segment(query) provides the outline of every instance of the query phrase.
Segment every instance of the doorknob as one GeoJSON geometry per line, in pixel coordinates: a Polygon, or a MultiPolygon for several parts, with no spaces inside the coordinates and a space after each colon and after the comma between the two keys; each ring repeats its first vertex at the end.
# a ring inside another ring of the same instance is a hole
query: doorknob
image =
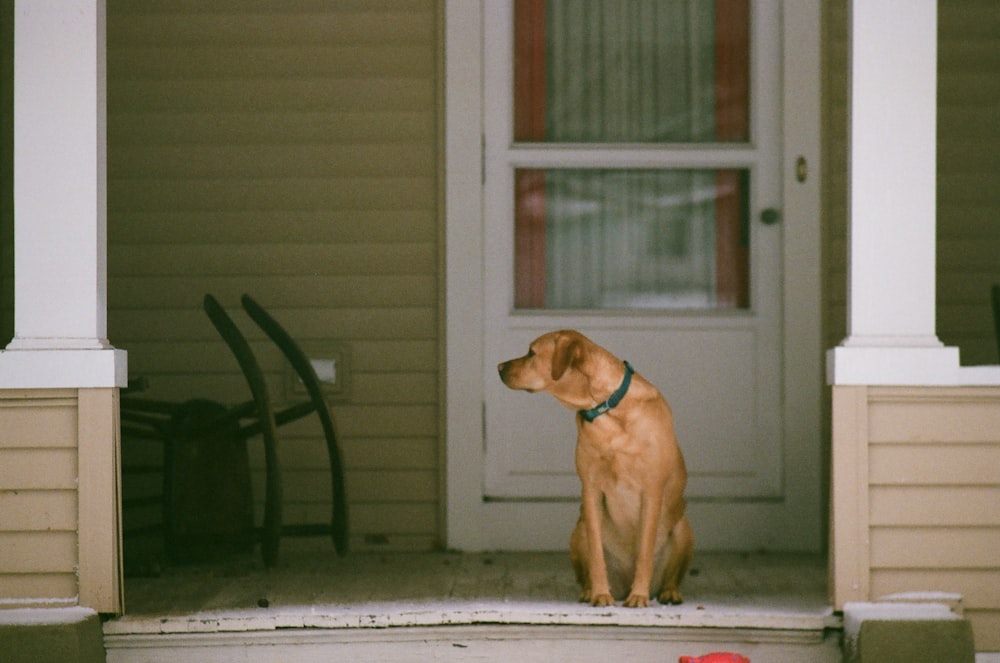
{"type": "Polygon", "coordinates": [[[763,224],[768,225],[773,225],[777,223],[781,220],[781,212],[778,208],[767,208],[761,212],[760,219],[763,224]]]}

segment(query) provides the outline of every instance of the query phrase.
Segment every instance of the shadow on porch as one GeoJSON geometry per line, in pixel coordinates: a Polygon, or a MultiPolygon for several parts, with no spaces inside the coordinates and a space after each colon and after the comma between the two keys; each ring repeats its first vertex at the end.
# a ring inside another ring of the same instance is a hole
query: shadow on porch
{"type": "Polygon", "coordinates": [[[279,566],[268,571],[251,555],[220,565],[169,568],[159,576],[126,579],[126,614],[103,625],[109,662],[160,660],[171,651],[177,661],[242,661],[252,647],[252,660],[324,660],[332,652],[354,655],[357,660],[559,660],[584,653],[586,659],[623,653],[649,654],[662,661],[723,650],[740,652],[754,660],[840,661],[839,634],[841,623],[827,602],[825,557],[787,554],[701,553],[684,585],[686,604],[643,609],[593,608],[576,602],[577,589],[566,553],[403,554],[360,553],[337,559],[326,540],[314,546],[305,541],[290,541],[279,566]]]}

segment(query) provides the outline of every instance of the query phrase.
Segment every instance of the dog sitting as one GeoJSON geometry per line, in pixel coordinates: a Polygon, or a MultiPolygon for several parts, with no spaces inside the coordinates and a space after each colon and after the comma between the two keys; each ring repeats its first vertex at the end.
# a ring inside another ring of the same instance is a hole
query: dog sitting
{"type": "Polygon", "coordinates": [[[500,363],[497,369],[504,384],[511,389],[548,393],[576,413],[577,437],[575,461],[582,488],[581,513],[570,540],[570,556],[581,591],[580,601],[605,607],[623,599],[626,607],[646,607],[652,595],[662,604],[682,603],[679,587],[692,558],[693,533],[685,514],[686,467],[674,433],[671,409],[658,390],[627,364],[577,331],[565,330],[546,333],[531,343],[527,355],[500,363]]]}

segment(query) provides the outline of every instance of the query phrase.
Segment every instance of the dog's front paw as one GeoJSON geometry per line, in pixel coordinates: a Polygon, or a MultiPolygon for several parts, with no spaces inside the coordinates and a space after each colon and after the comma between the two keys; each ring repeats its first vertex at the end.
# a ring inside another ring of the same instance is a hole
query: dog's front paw
{"type": "Polygon", "coordinates": [[[675,588],[670,589],[664,589],[658,596],[659,603],[666,605],[678,605],[684,602],[679,590],[675,588]]]}
{"type": "Polygon", "coordinates": [[[590,588],[582,588],[579,598],[579,602],[584,603],[588,603],[592,606],[597,607],[603,607],[610,606],[615,604],[614,598],[611,596],[610,591],[603,591],[595,592],[590,588]]]}
{"type": "Polygon", "coordinates": [[[616,603],[610,593],[601,593],[599,594],[595,594],[590,597],[590,605],[594,607],[603,607],[612,606],[616,603]]]}
{"type": "Polygon", "coordinates": [[[623,604],[625,607],[634,608],[647,607],[649,603],[649,598],[647,594],[631,593],[626,599],[623,604]]]}

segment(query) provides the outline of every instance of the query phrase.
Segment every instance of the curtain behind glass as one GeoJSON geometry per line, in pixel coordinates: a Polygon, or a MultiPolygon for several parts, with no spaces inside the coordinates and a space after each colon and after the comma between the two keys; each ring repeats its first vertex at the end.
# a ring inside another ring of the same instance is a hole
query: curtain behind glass
{"type": "MultiPolygon", "coordinates": [[[[748,111],[746,88],[734,95],[716,68],[748,67],[747,43],[732,46],[725,30],[733,14],[729,6],[739,6],[737,34],[747,29],[746,0],[544,0],[516,0],[515,140],[571,144],[604,143],[699,143],[746,139],[748,111]]],[[[547,169],[517,171],[516,269],[515,304],[518,308],[698,308],[746,305],[747,282],[736,283],[739,295],[723,293],[734,271],[746,272],[719,257],[736,255],[745,262],[746,245],[734,248],[718,246],[741,220],[719,216],[718,202],[723,197],[744,196],[726,183],[746,180],[744,175],[708,171],[547,169]]]]}
{"type": "Polygon", "coordinates": [[[546,4],[546,142],[702,142],[715,140],[715,7],[712,1],[608,0],[601,2],[573,0],[550,0],[546,4]]]}

